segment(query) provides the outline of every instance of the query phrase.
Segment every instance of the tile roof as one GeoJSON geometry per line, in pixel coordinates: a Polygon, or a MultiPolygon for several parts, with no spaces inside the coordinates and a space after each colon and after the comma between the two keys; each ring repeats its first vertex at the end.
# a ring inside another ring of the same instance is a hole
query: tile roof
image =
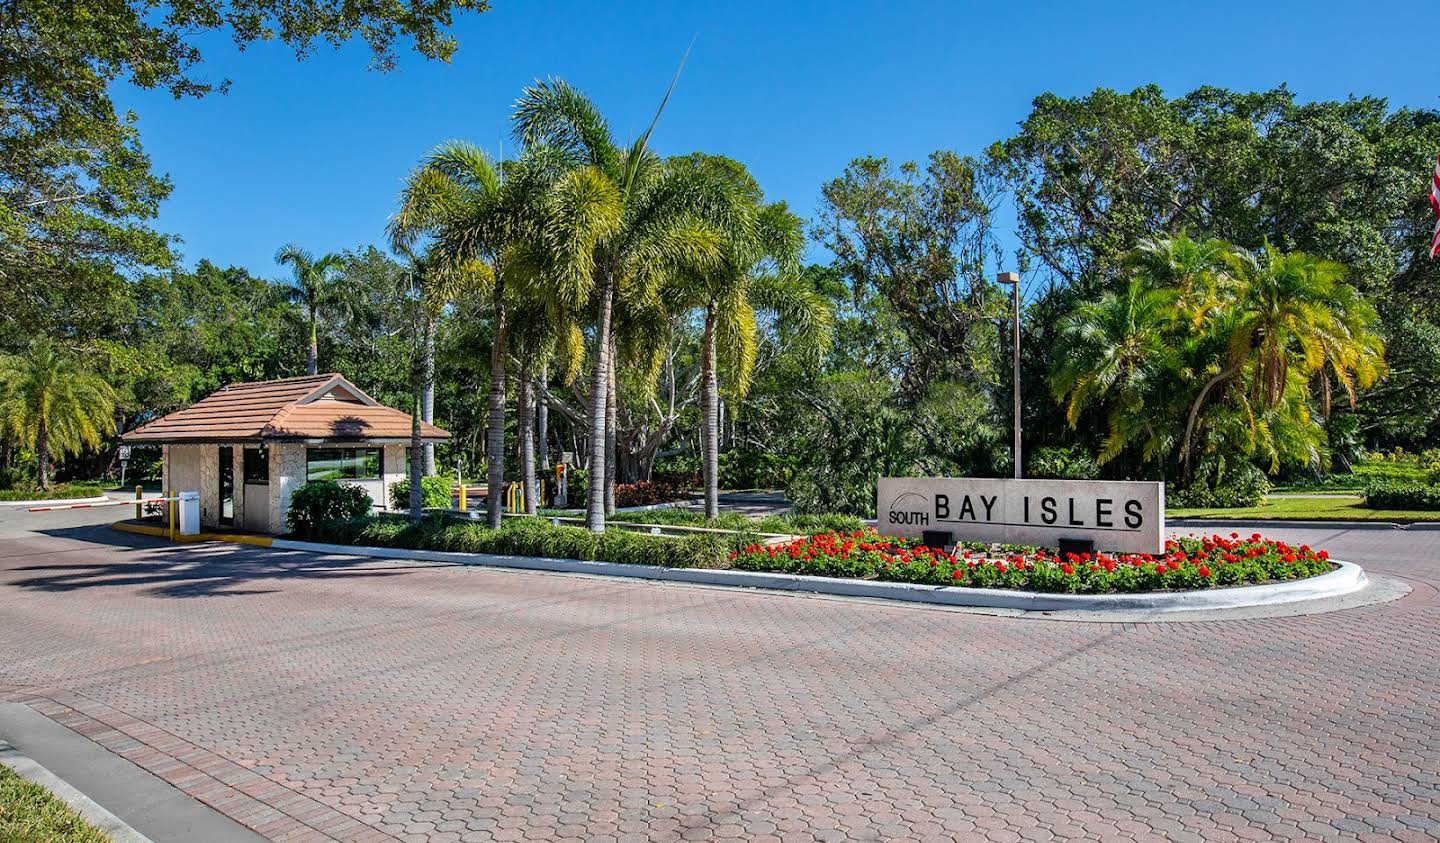
{"type": "MultiPolygon", "coordinates": [[[[189,407],[150,422],[120,436],[127,444],[324,439],[346,441],[373,439],[409,439],[411,432],[410,414],[379,404],[344,378],[334,373],[260,382],[231,384],[189,407]]],[[[422,436],[426,441],[447,440],[451,434],[432,425],[422,424],[422,436]]]]}

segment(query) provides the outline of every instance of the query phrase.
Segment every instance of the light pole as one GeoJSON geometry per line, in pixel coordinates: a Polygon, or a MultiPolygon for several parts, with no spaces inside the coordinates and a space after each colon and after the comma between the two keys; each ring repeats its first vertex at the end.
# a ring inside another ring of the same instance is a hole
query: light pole
{"type": "Polygon", "coordinates": [[[1013,272],[999,272],[996,277],[997,283],[1011,285],[1013,292],[1013,447],[1014,478],[1019,480],[1022,476],[1020,357],[1020,331],[1021,323],[1019,275],[1013,272]]]}

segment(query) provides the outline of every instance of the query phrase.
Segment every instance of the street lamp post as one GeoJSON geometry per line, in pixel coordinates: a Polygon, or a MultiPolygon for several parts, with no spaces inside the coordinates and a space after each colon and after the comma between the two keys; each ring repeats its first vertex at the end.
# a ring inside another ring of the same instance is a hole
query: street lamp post
{"type": "Polygon", "coordinates": [[[1001,272],[996,275],[997,283],[1011,285],[1013,292],[1013,447],[1014,478],[1019,480],[1022,476],[1020,357],[1020,333],[1021,323],[1019,275],[1013,272],[1001,272]]]}

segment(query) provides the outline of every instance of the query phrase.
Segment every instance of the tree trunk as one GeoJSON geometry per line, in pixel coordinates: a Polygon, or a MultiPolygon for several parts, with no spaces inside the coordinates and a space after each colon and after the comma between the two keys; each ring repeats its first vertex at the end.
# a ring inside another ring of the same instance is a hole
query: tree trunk
{"type": "Polygon", "coordinates": [[[408,467],[409,497],[408,504],[411,523],[418,524],[423,516],[422,475],[422,466],[419,457],[422,451],[421,418],[421,398],[423,389],[413,389],[415,401],[412,417],[410,458],[408,467]]]}
{"type": "MultiPolygon", "coordinates": [[[[421,420],[427,424],[434,424],[435,381],[434,336],[434,320],[427,314],[424,318],[424,331],[422,349],[422,375],[423,389],[421,397],[421,420]]],[[[423,468],[425,476],[434,476],[438,473],[435,456],[435,446],[433,442],[425,442],[423,446],[423,468]]],[[[414,453],[419,451],[412,451],[412,462],[414,453]]]]}
{"type": "Polygon", "coordinates": [[[615,487],[619,461],[618,457],[617,438],[618,416],[617,399],[618,393],[616,371],[618,367],[618,355],[614,335],[611,333],[609,354],[611,365],[611,370],[607,386],[605,410],[605,444],[606,457],[603,492],[604,498],[604,511],[607,516],[613,515],[616,509],[615,496],[615,487]]]}
{"type": "Polygon", "coordinates": [[[49,479],[50,467],[49,436],[48,427],[42,415],[37,426],[36,439],[37,465],[37,482],[39,490],[46,490],[50,488],[49,479]]]}
{"type": "Polygon", "coordinates": [[[614,289],[612,273],[607,269],[602,272],[598,291],[599,303],[596,326],[595,364],[592,373],[589,427],[589,468],[590,488],[587,497],[586,527],[599,533],[605,529],[604,480],[606,465],[606,411],[609,388],[611,337],[611,321],[614,289]]]}
{"type": "Polygon", "coordinates": [[[497,266],[494,296],[494,330],[491,353],[489,406],[487,437],[487,522],[490,528],[500,528],[504,493],[504,455],[505,395],[506,389],[505,348],[508,329],[506,309],[503,298],[503,286],[497,266]]]}
{"type": "Polygon", "coordinates": [[[535,457],[534,380],[526,366],[520,371],[517,412],[517,425],[519,432],[519,454],[525,513],[533,515],[537,513],[538,491],[535,457]]]}
{"type": "Polygon", "coordinates": [[[548,364],[542,368],[540,376],[541,396],[536,407],[537,421],[537,445],[539,453],[539,462],[541,473],[548,476],[551,467],[548,436],[548,423],[549,411],[548,402],[543,398],[544,390],[548,385],[548,364]]]}
{"type": "Polygon", "coordinates": [[[701,361],[702,375],[702,414],[701,437],[703,454],[702,467],[706,519],[718,518],[719,399],[718,380],[716,370],[716,315],[713,306],[706,310],[701,361]]]}
{"type": "Polygon", "coordinates": [[[1242,363],[1236,362],[1213,377],[1204,385],[1191,406],[1181,443],[1182,477],[1187,484],[1192,477],[1191,458],[1193,443],[1193,436],[1200,410],[1212,389],[1223,381],[1238,373],[1242,363]]]}
{"type": "Polygon", "coordinates": [[[312,376],[318,373],[318,336],[316,307],[312,304],[308,307],[309,323],[309,341],[307,355],[307,373],[312,376]]]}

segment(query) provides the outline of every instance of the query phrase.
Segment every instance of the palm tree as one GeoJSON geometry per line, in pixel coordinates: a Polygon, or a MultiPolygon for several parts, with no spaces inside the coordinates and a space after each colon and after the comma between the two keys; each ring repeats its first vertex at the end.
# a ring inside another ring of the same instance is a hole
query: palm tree
{"type": "Polygon", "coordinates": [[[488,523],[493,529],[500,526],[504,476],[504,428],[506,380],[505,359],[509,322],[504,290],[504,255],[514,235],[513,210],[508,204],[502,171],[483,150],[468,143],[454,142],[436,147],[410,176],[402,192],[400,209],[389,224],[393,242],[407,244],[427,235],[433,238],[431,254],[437,264],[454,268],[466,267],[464,273],[471,281],[471,292],[487,297],[492,305],[493,329],[490,368],[489,413],[487,427],[487,491],[488,523]]]}
{"type": "Polygon", "coordinates": [[[1246,366],[1254,372],[1249,384],[1261,409],[1274,410],[1284,401],[1292,365],[1297,365],[1305,376],[1323,375],[1331,372],[1353,397],[1355,386],[1368,387],[1384,374],[1383,343],[1374,331],[1377,319],[1374,311],[1345,280],[1345,266],[1300,252],[1282,253],[1267,244],[1257,252],[1236,248],[1226,255],[1231,274],[1215,332],[1227,347],[1224,364],[1202,387],[1191,404],[1181,444],[1181,463],[1188,475],[1199,410],[1216,388],[1236,378],[1246,366]]]}
{"type": "Polygon", "coordinates": [[[682,292],[675,298],[698,307],[704,313],[701,346],[701,445],[706,517],[718,518],[720,413],[720,371],[724,369],[729,394],[739,399],[749,390],[757,358],[757,310],[767,310],[801,328],[798,334],[812,350],[828,344],[834,316],[827,301],[797,277],[804,246],[803,222],[782,203],[765,204],[759,186],[741,164],[724,157],[696,154],[670,162],[672,167],[694,169],[713,176],[725,188],[734,207],[724,216],[725,258],[708,271],[687,274],[681,282],[682,292]]]}
{"type": "Polygon", "coordinates": [[[628,286],[652,287],[678,270],[708,267],[718,260],[723,250],[723,237],[709,224],[718,208],[715,180],[665,166],[648,150],[648,142],[671,91],[666,94],[650,126],[626,150],[618,145],[601,113],[587,97],[560,80],[538,83],[526,88],[517,102],[514,117],[517,137],[528,150],[544,149],[564,160],[566,173],[558,179],[545,224],[544,241],[550,250],[548,276],[574,308],[593,300],[595,323],[589,404],[589,434],[591,490],[587,504],[587,526],[596,532],[605,528],[607,479],[614,466],[607,451],[613,448],[615,338],[612,329],[616,296],[628,286]]]}
{"type": "Polygon", "coordinates": [[[1105,293],[1098,301],[1081,303],[1061,326],[1062,345],[1059,364],[1051,378],[1052,393],[1064,405],[1068,424],[1076,429],[1084,410],[1101,401],[1108,406],[1107,433],[1097,458],[1102,464],[1116,457],[1129,445],[1139,442],[1145,458],[1162,462],[1170,453],[1173,437],[1157,394],[1164,384],[1179,379],[1173,328],[1177,319],[1176,296],[1172,290],[1151,288],[1143,277],[1132,277],[1122,291],[1105,293]]]}
{"type": "Polygon", "coordinates": [[[318,370],[318,313],[331,294],[330,286],[333,272],[341,265],[342,257],[332,252],[316,258],[312,253],[294,244],[287,244],[278,251],[275,259],[278,264],[291,266],[294,275],[293,299],[306,310],[309,333],[309,341],[307,355],[307,374],[314,375],[318,370]]]}
{"type": "Polygon", "coordinates": [[[37,481],[40,489],[48,490],[52,455],[79,454],[85,447],[98,447],[113,422],[116,394],[105,378],[83,368],[76,359],[47,340],[38,340],[23,354],[0,358],[0,431],[7,437],[35,450],[37,457],[37,481]]]}

